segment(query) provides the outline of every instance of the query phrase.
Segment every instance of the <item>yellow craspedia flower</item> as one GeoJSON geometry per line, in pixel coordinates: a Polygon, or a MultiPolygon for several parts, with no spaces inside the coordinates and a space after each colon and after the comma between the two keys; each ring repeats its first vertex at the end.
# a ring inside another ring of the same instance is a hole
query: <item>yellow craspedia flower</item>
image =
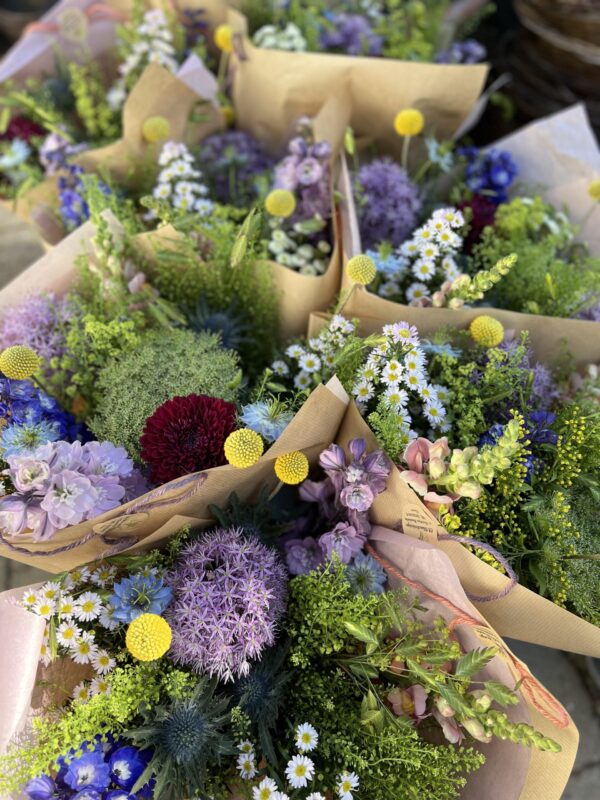
{"type": "Polygon", "coordinates": [[[348,262],[346,268],[346,272],[348,276],[352,281],[361,285],[365,286],[372,282],[376,275],[376,267],[374,261],[368,256],[364,254],[359,254],[352,257],[348,262]]]}
{"type": "Polygon", "coordinates": [[[294,451],[278,457],[277,457],[274,468],[276,475],[281,482],[285,484],[294,485],[299,484],[307,478],[309,470],[309,463],[305,454],[300,451],[294,451]]]}
{"type": "Polygon", "coordinates": [[[394,120],[394,129],[399,136],[411,137],[419,135],[423,130],[425,121],[423,115],[418,109],[410,108],[406,108],[398,112],[394,120]]]}
{"type": "Polygon", "coordinates": [[[159,116],[151,116],[146,119],[142,126],[142,137],[149,143],[156,143],[168,139],[170,135],[171,129],[170,123],[165,117],[159,116]]]}
{"type": "Polygon", "coordinates": [[[498,346],[502,341],[504,337],[504,329],[502,323],[490,316],[486,315],[477,316],[471,323],[469,329],[472,339],[479,345],[489,348],[498,346]]]}
{"type": "Polygon", "coordinates": [[[290,216],[294,213],[296,206],[296,199],[294,195],[291,191],[284,189],[273,189],[267,196],[265,200],[265,208],[268,213],[275,217],[286,218],[290,216]]]}
{"type": "Polygon", "coordinates": [[[591,198],[596,201],[600,202],[600,179],[596,179],[591,182],[588,187],[588,193],[591,198]]]}
{"type": "Polygon", "coordinates": [[[233,39],[234,33],[232,27],[226,24],[221,24],[215,29],[214,36],[214,41],[217,47],[221,50],[228,53],[233,52],[233,39]]]}
{"type": "Polygon", "coordinates": [[[167,621],[157,614],[144,613],[132,621],[127,628],[126,637],[126,646],[133,657],[141,661],[152,661],[158,659],[166,653],[171,645],[172,631],[167,621]]]}
{"type": "Polygon", "coordinates": [[[7,378],[17,380],[23,380],[29,378],[39,369],[41,362],[40,357],[29,347],[22,345],[14,345],[4,350],[0,355],[0,370],[7,378]]]}
{"type": "Polygon", "coordinates": [[[255,464],[260,458],[264,450],[263,440],[258,433],[250,429],[240,429],[229,434],[224,444],[224,450],[225,456],[229,464],[238,468],[246,468],[255,464]]]}

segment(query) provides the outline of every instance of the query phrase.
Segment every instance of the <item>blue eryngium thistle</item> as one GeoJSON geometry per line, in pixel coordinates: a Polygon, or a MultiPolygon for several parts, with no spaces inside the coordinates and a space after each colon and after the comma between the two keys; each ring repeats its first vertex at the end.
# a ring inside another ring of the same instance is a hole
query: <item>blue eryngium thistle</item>
{"type": "Polygon", "coordinates": [[[252,343],[251,329],[245,314],[236,302],[232,301],[226,309],[217,309],[210,306],[207,302],[205,297],[200,297],[195,308],[187,314],[189,326],[198,333],[205,332],[219,334],[222,345],[225,349],[238,351],[252,343]]]}
{"type": "Polygon", "coordinates": [[[201,677],[190,695],[186,698],[156,707],[145,714],[144,723],[138,728],[128,731],[128,736],[139,748],[151,748],[153,755],[146,769],[134,786],[131,793],[138,791],[151,775],[155,776],[154,796],[163,800],[179,800],[183,797],[203,796],[207,769],[217,767],[224,756],[235,754],[236,750],[229,733],[230,717],[228,711],[229,699],[216,693],[217,682],[201,677]]]}

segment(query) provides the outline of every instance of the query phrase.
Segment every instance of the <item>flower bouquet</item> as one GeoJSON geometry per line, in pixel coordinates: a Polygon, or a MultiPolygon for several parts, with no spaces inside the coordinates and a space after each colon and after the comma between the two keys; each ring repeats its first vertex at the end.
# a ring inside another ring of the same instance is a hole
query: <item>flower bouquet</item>
{"type": "Polygon", "coordinates": [[[421,331],[407,321],[385,324],[373,317],[353,320],[340,316],[313,315],[307,341],[294,342],[271,368],[291,393],[308,390],[334,372],[354,398],[378,441],[399,469],[397,484],[405,483],[401,504],[389,508],[384,524],[430,542],[447,552],[473,601],[501,634],[597,656],[600,650],[596,508],[596,448],[589,445],[599,426],[596,364],[600,355],[600,336],[589,342],[591,323],[571,321],[589,332],[559,350],[531,348],[527,331],[505,331],[498,320],[482,314],[474,318],[467,332],[448,321],[445,328],[436,328],[434,320],[421,331]]]}
{"type": "Polygon", "coordinates": [[[395,492],[389,485],[391,464],[381,450],[370,450],[363,438],[345,439],[352,415],[343,421],[334,444],[312,451],[319,457],[310,476],[307,458],[282,458],[275,470],[287,486],[279,495],[261,491],[263,476],[254,475],[254,505],[234,496],[211,508],[217,523],[182,528],[162,550],[113,558],[59,575],[48,583],[1,596],[0,630],[7,645],[0,654],[1,702],[7,710],[0,789],[37,800],[61,797],[83,800],[202,797],[260,800],[424,797],[511,800],[540,797],[559,799],[575,757],[577,732],[567,713],[515,657],[466,597],[449,560],[432,547],[378,525],[377,500],[395,492]],[[16,657],[21,665],[18,692],[10,693],[16,657]]]}

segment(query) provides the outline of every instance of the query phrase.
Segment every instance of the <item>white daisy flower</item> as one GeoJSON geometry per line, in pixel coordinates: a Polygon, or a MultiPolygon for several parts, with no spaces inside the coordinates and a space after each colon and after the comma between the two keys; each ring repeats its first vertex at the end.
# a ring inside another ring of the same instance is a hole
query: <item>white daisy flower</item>
{"type": "Polygon", "coordinates": [[[254,754],[254,746],[251,741],[245,740],[237,744],[237,749],[243,754],[254,754]]]}
{"type": "Polygon", "coordinates": [[[299,358],[299,366],[305,371],[309,373],[313,373],[317,371],[321,368],[321,361],[318,356],[311,353],[306,353],[299,358]]]}
{"type": "Polygon", "coordinates": [[[237,763],[237,767],[241,777],[245,780],[251,780],[257,773],[254,757],[254,754],[242,754],[238,758],[237,763]]]}
{"type": "Polygon", "coordinates": [[[385,366],[382,372],[382,381],[388,386],[393,385],[397,385],[401,378],[403,369],[399,362],[394,359],[385,366]]]}
{"type": "Polygon", "coordinates": [[[75,609],[75,601],[73,597],[69,594],[63,594],[60,598],[57,605],[57,612],[61,618],[69,619],[74,615],[75,609]]]}
{"type": "Polygon", "coordinates": [[[98,650],[92,659],[92,664],[96,672],[101,675],[104,675],[110,672],[116,666],[116,662],[106,650],[98,650]]]}
{"type": "Polygon", "coordinates": [[[448,228],[440,231],[436,235],[437,241],[447,249],[457,249],[462,243],[461,237],[459,236],[453,231],[448,228]]]}
{"type": "Polygon", "coordinates": [[[456,209],[450,208],[442,210],[441,214],[442,218],[452,227],[458,228],[464,226],[464,217],[461,211],[456,209]]]}
{"type": "Polygon", "coordinates": [[[43,585],[39,592],[38,596],[46,598],[48,600],[57,601],[58,598],[61,592],[61,587],[60,583],[56,582],[48,582],[43,585]]]}
{"type": "Polygon", "coordinates": [[[86,682],[81,682],[74,688],[72,694],[72,698],[77,702],[84,702],[88,700],[90,695],[89,687],[86,682]]]}
{"type": "Polygon", "coordinates": [[[434,261],[438,257],[439,253],[439,248],[436,244],[432,242],[428,242],[421,247],[420,251],[420,255],[422,259],[434,261]]]}
{"type": "Polygon", "coordinates": [[[422,280],[427,280],[435,275],[435,262],[420,257],[413,265],[411,270],[414,276],[422,280]]]}
{"type": "Polygon", "coordinates": [[[317,747],[319,738],[316,729],[308,723],[305,723],[298,726],[296,730],[296,747],[302,752],[309,752],[313,750],[317,747]]]}
{"type": "Polygon", "coordinates": [[[33,606],[33,611],[39,616],[45,619],[50,619],[54,614],[57,606],[53,600],[49,600],[37,593],[37,599],[33,606]]]}
{"type": "Polygon", "coordinates": [[[312,380],[310,374],[304,371],[300,371],[296,376],[294,380],[294,385],[297,389],[301,390],[309,388],[312,384],[312,380]]]}
{"type": "Polygon", "coordinates": [[[104,607],[99,617],[99,622],[102,627],[110,631],[114,631],[119,627],[121,623],[113,618],[114,608],[110,606],[106,606],[108,607],[104,607]]]}
{"type": "Polygon", "coordinates": [[[445,386],[437,384],[432,385],[438,399],[443,403],[449,402],[450,395],[449,390],[445,386]]]}
{"type": "Polygon", "coordinates": [[[170,197],[172,192],[172,188],[170,184],[166,182],[163,182],[156,185],[153,190],[153,196],[158,199],[166,200],[170,197]]]}
{"type": "Polygon", "coordinates": [[[287,376],[289,373],[289,369],[286,363],[282,360],[277,360],[272,363],[271,368],[276,375],[283,376],[287,376]]]}
{"type": "Polygon", "coordinates": [[[428,287],[424,283],[416,282],[411,284],[406,291],[406,298],[409,302],[413,302],[429,296],[429,291],[428,287]]]}
{"type": "Polygon", "coordinates": [[[359,787],[359,778],[354,772],[344,772],[339,776],[337,786],[337,793],[340,800],[352,800],[353,797],[352,792],[359,787]]]}
{"type": "Polygon", "coordinates": [[[325,796],[318,792],[314,792],[307,796],[306,800],[326,800],[325,796]]]}
{"type": "Polygon", "coordinates": [[[314,775],[314,764],[311,759],[304,755],[296,755],[290,759],[285,770],[286,778],[294,789],[305,788],[312,779],[314,775]]]}
{"type": "Polygon", "coordinates": [[[259,786],[253,788],[253,800],[275,800],[275,795],[277,791],[277,784],[270,778],[265,778],[257,785],[259,786]]]}
{"type": "Polygon", "coordinates": [[[368,381],[363,380],[356,384],[352,392],[359,402],[366,402],[373,397],[375,392],[375,388],[373,384],[368,381]]]}
{"type": "Polygon", "coordinates": [[[71,571],[67,576],[63,584],[66,589],[70,589],[80,583],[85,583],[89,582],[90,575],[90,571],[88,567],[81,567],[71,571]]]}
{"type": "Polygon", "coordinates": [[[97,649],[95,645],[93,633],[84,631],[71,646],[72,657],[75,662],[81,664],[86,664],[90,663],[97,653],[97,649]]]}
{"type": "Polygon", "coordinates": [[[116,567],[111,565],[101,565],[91,574],[91,580],[94,584],[103,588],[112,581],[117,571],[116,567]]]}
{"type": "Polygon", "coordinates": [[[433,385],[431,384],[426,384],[420,391],[420,396],[428,402],[432,402],[438,400],[437,394],[433,385]]]}
{"type": "Polygon", "coordinates": [[[418,244],[416,245],[419,252],[423,243],[427,243],[432,241],[434,237],[434,231],[427,225],[425,225],[415,231],[413,235],[414,241],[418,244]]]}
{"type": "Polygon", "coordinates": [[[291,358],[298,360],[305,354],[305,350],[298,344],[291,344],[286,350],[286,355],[291,358]]]}
{"type": "Polygon", "coordinates": [[[40,650],[40,654],[39,659],[45,667],[47,666],[53,661],[50,647],[49,642],[47,638],[45,638],[42,643],[40,650]]]}
{"type": "Polygon", "coordinates": [[[406,372],[403,377],[403,381],[408,388],[416,391],[420,391],[426,382],[424,377],[420,373],[414,372],[406,372]]]}
{"type": "Polygon", "coordinates": [[[74,614],[79,620],[86,621],[93,621],[99,616],[102,610],[102,603],[98,594],[88,591],[79,596],[76,603],[74,614]]]}
{"type": "Polygon", "coordinates": [[[100,694],[106,695],[110,694],[110,686],[106,678],[102,677],[95,677],[91,682],[90,688],[90,692],[92,696],[100,694]]]}
{"type": "Polygon", "coordinates": [[[399,284],[394,281],[389,280],[381,284],[378,290],[378,294],[382,297],[387,298],[392,298],[400,293],[400,288],[399,284]]]}
{"type": "Polygon", "coordinates": [[[417,255],[419,252],[419,243],[414,238],[403,243],[400,248],[400,253],[404,256],[409,257],[417,255]]]}
{"type": "Polygon", "coordinates": [[[22,604],[26,607],[31,608],[35,603],[38,598],[35,590],[31,588],[25,589],[22,599],[22,604]]]}
{"type": "Polygon", "coordinates": [[[446,415],[446,410],[440,401],[438,400],[427,403],[425,406],[424,411],[425,416],[432,426],[437,427],[442,423],[446,415]]]}
{"type": "Polygon", "coordinates": [[[392,386],[387,388],[383,395],[385,404],[394,411],[398,411],[408,403],[408,395],[406,391],[394,386],[392,386]]]}
{"type": "Polygon", "coordinates": [[[62,623],[57,627],[56,636],[58,643],[65,647],[72,647],[82,634],[82,629],[73,622],[71,621],[67,621],[62,623]]]}

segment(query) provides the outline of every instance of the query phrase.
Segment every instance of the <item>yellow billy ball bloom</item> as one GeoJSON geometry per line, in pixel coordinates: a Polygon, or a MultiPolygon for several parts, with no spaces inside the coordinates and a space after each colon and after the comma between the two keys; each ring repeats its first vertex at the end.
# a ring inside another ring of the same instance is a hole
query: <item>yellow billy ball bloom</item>
{"type": "Polygon", "coordinates": [[[156,143],[168,139],[170,135],[171,129],[170,123],[165,117],[159,116],[151,116],[146,119],[142,126],[142,137],[149,143],[156,143]]]}
{"type": "Polygon", "coordinates": [[[364,254],[359,254],[352,257],[348,262],[346,268],[346,272],[348,276],[352,281],[361,285],[365,286],[372,282],[376,275],[376,267],[374,261],[368,256],[364,254]]]}
{"type": "Polygon", "coordinates": [[[589,184],[588,189],[588,193],[591,198],[596,201],[600,202],[600,179],[595,179],[589,184]]]}
{"type": "Polygon", "coordinates": [[[224,119],[225,124],[229,127],[233,126],[235,119],[235,111],[232,105],[224,105],[219,108],[224,119]]]}
{"type": "Polygon", "coordinates": [[[160,616],[152,613],[144,613],[132,621],[127,628],[126,637],[126,646],[133,657],[141,661],[153,661],[163,656],[168,650],[171,644],[172,632],[168,622],[160,616]]]}
{"type": "Polygon", "coordinates": [[[22,345],[14,345],[4,350],[0,355],[0,370],[7,378],[17,380],[23,380],[31,377],[39,369],[41,362],[40,357],[29,347],[22,345]]]}
{"type": "Polygon", "coordinates": [[[263,440],[258,433],[250,429],[240,429],[229,434],[224,444],[224,450],[225,456],[229,464],[238,468],[246,468],[255,464],[260,458],[264,450],[263,440]]]}
{"type": "Polygon", "coordinates": [[[283,484],[295,485],[299,484],[307,478],[309,470],[309,463],[305,454],[300,451],[294,451],[276,458],[274,469],[277,477],[283,484]]]}
{"type": "Polygon", "coordinates": [[[396,132],[399,136],[410,137],[419,135],[423,131],[425,119],[423,115],[418,109],[410,108],[406,108],[398,112],[394,120],[394,127],[396,132]]]}
{"type": "Polygon", "coordinates": [[[233,37],[234,33],[232,27],[226,24],[221,24],[215,29],[214,36],[214,41],[217,47],[221,50],[228,53],[233,52],[233,37]]]}
{"type": "Polygon", "coordinates": [[[273,189],[267,196],[265,200],[265,210],[272,216],[282,218],[286,218],[292,215],[296,208],[296,200],[294,195],[291,191],[284,189],[273,189]]]}
{"type": "Polygon", "coordinates": [[[502,323],[490,316],[486,315],[482,315],[477,317],[471,322],[469,330],[472,338],[479,345],[489,348],[498,346],[503,341],[504,335],[504,329],[502,323]]]}

